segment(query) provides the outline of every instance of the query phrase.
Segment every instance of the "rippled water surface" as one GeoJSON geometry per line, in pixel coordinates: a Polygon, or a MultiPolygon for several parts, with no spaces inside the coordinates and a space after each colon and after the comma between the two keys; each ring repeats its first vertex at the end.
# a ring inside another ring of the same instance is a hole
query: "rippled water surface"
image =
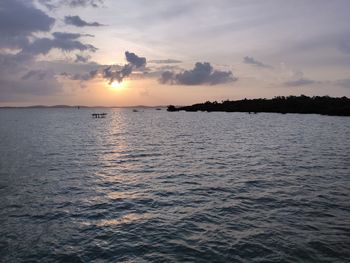
{"type": "Polygon", "coordinates": [[[292,114],[196,113],[158,111],[151,109],[134,112],[130,109],[0,109],[0,262],[260,262],[350,262],[350,118],[292,114]],[[103,111],[109,113],[105,119],[92,119],[90,113],[103,111]]]}

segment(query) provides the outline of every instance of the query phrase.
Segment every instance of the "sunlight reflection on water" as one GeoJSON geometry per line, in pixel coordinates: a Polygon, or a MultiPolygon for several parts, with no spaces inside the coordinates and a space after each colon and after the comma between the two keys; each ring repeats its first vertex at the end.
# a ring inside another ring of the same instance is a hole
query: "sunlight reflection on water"
{"type": "Polygon", "coordinates": [[[104,109],[108,114],[105,119],[92,119],[90,115],[96,109],[14,109],[8,110],[0,109],[0,116],[0,223],[0,260],[4,262],[32,261],[123,262],[164,261],[271,262],[298,262],[311,261],[322,262],[347,261],[350,252],[346,242],[350,233],[350,178],[350,140],[350,119],[346,117],[330,117],[317,115],[220,113],[171,113],[151,109],[135,112],[130,109],[104,109]]]}

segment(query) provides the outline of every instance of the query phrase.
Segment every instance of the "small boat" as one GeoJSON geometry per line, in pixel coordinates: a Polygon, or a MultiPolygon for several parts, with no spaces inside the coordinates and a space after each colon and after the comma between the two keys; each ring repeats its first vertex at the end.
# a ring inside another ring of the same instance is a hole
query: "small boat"
{"type": "Polygon", "coordinates": [[[107,114],[108,113],[93,113],[92,116],[94,118],[105,118],[107,114]]]}
{"type": "Polygon", "coordinates": [[[133,109],[133,112],[138,112],[138,110],[137,109],[133,109]]]}

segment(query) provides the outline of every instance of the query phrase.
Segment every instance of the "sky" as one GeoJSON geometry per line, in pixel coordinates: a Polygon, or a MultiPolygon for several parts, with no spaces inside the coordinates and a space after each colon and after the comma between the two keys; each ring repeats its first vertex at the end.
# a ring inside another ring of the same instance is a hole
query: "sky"
{"type": "Polygon", "coordinates": [[[324,96],[350,96],[350,1],[345,0],[188,0],[18,0],[0,0],[0,106],[55,105],[120,106],[147,105],[185,105],[207,101],[216,101],[293,95],[324,96]]]}

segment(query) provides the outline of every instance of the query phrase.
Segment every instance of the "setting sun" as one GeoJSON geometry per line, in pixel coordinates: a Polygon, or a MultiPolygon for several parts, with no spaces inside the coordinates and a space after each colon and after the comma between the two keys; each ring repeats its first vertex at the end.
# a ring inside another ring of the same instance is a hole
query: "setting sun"
{"type": "Polygon", "coordinates": [[[114,81],[111,85],[110,83],[110,87],[114,90],[119,90],[125,87],[125,83],[124,81],[122,82],[114,81]]]}

